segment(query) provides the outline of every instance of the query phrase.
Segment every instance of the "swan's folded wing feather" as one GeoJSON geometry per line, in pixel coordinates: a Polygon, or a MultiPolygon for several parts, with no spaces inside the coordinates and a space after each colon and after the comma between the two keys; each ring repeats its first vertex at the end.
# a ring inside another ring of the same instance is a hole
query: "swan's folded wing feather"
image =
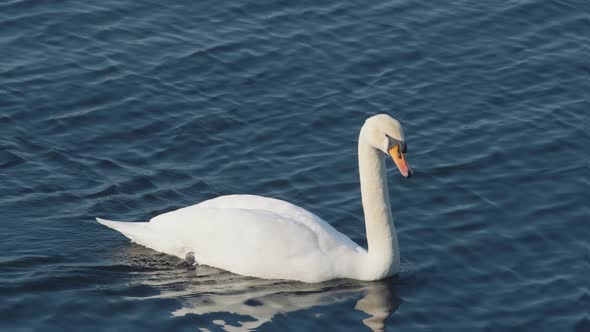
{"type": "MultiPolygon", "coordinates": [[[[181,209],[158,216],[150,222],[152,230],[169,243],[177,243],[176,247],[186,247],[193,251],[198,263],[214,266],[239,274],[253,276],[272,276],[276,278],[292,278],[293,271],[299,270],[302,274],[309,270],[320,272],[330,268],[329,260],[320,246],[318,235],[306,226],[269,211],[231,208],[194,207],[181,209]]],[[[162,251],[182,257],[187,253],[179,253],[175,250],[162,251]]],[[[303,274],[301,278],[308,277],[303,274]]]]}
{"type": "Polygon", "coordinates": [[[360,252],[366,252],[365,250],[349,238],[338,231],[328,223],[313,213],[289,202],[277,199],[254,195],[227,195],[201,202],[193,207],[228,208],[234,208],[267,211],[279,215],[296,223],[299,223],[310,229],[320,237],[322,247],[326,251],[329,247],[336,246],[345,246],[350,249],[360,252]]]}

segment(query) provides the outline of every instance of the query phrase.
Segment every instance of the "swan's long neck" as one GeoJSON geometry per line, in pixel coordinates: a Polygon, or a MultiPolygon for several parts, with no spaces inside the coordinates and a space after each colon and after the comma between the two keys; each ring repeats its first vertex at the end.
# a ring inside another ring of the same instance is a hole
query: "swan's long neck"
{"type": "Polygon", "coordinates": [[[398,242],[391,212],[385,163],[385,155],[367,142],[361,130],[358,149],[359,167],[362,199],[368,244],[368,256],[363,266],[367,279],[377,279],[394,274],[399,272],[399,253],[398,242]]]}

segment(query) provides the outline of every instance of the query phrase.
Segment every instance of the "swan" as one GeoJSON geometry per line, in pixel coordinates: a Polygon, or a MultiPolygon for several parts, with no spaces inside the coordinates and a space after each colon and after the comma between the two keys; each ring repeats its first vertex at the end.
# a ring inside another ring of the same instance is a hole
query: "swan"
{"type": "Polygon", "coordinates": [[[133,242],[161,252],[242,275],[268,279],[283,279],[314,283],[339,278],[345,278],[369,281],[382,279],[400,273],[400,260],[398,242],[391,212],[385,162],[385,156],[390,155],[403,177],[410,177],[412,172],[404,156],[407,148],[402,128],[398,120],[386,114],[380,114],[368,118],[361,128],[358,141],[358,154],[362,201],[367,235],[368,249],[363,248],[311,212],[285,201],[253,195],[226,195],[156,216],[148,222],[121,222],[95,218],[99,223],[120,232],[133,242]]]}

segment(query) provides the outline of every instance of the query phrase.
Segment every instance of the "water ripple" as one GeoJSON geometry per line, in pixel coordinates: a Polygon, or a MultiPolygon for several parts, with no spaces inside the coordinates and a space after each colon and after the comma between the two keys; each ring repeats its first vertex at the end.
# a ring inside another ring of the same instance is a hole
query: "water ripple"
{"type": "Polygon", "coordinates": [[[215,3],[210,1],[164,4],[151,1],[101,3],[12,1],[0,3],[0,178],[2,213],[0,255],[0,329],[63,330],[64,325],[75,329],[241,330],[483,330],[588,331],[588,289],[585,285],[589,259],[586,194],[590,185],[587,156],[590,141],[588,109],[587,13],[570,1],[529,1],[437,3],[377,0],[367,2],[303,2],[295,5],[280,1],[215,3]],[[252,193],[285,199],[315,212],[358,243],[365,245],[356,156],[357,133],[365,117],[381,112],[392,114],[403,122],[409,146],[408,158],[417,176],[403,182],[392,168],[389,172],[393,212],[401,246],[402,273],[399,278],[373,283],[339,280],[317,285],[246,278],[204,266],[193,268],[177,259],[129,243],[123,237],[94,223],[94,216],[137,221],[223,194],[252,193]]]}

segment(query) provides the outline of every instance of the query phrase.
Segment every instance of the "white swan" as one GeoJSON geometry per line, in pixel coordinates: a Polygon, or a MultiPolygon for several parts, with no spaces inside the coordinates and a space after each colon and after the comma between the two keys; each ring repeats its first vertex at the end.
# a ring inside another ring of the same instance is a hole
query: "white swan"
{"type": "Polygon", "coordinates": [[[338,278],[348,278],[362,280],[378,280],[398,273],[400,268],[398,241],[391,214],[384,156],[389,153],[405,178],[412,174],[404,156],[406,148],[403,131],[398,121],[388,115],[382,114],[368,118],[360,131],[358,147],[360,180],[368,246],[367,251],[311,212],[287,202],[275,199],[251,195],[233,195],[223,196],[159,215],[147,222],[118,222],[97,218],[98,222],[120,232],[134,242],[158,251],[183,258],[192,252],[198,263],[212,266],[242,275],[271,279],[285,279],[309,282],[318,282],[338,278]]]}

